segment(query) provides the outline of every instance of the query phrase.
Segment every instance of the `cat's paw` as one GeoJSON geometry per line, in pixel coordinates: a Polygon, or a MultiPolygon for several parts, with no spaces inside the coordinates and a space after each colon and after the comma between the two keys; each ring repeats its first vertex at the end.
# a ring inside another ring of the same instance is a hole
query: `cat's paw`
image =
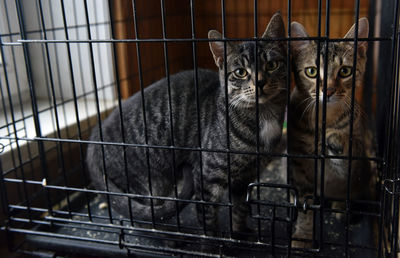
{"type": "Polygon", "coordinates": [[[312,248],[312,214],[310,213],[305,214],[300,212],[297,221],[295,225],[293,234],[292,235],[292,241],[291,243],[292,247],[297,248],[312,248]]]}
{"type": "Polygon", "coordinates": [[[292,240],[291,245],[292,248],[295,248],[308,249],[312,248],[312,242],[305,239],[301,239],[303,240],[292,240]]]}

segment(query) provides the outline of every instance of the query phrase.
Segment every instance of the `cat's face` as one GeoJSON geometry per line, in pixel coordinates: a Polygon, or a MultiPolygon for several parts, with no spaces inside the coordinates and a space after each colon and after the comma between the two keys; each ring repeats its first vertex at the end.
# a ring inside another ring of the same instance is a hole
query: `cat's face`
{"type": "MultiPolygon", "coordinates": [[[[329,42],[327,53],[324,43],[320,47],[320,62],[318,66],[317,62],[318,44],[313,41],[293,41],[291,44],[292,55],[294,60],[294,70],[297,89],[308,96],[311,100],[315,101],[317,97],[317,91],[319,91],[319,104],[323,103],[324,78],[326,81],[326,97],[327,107],[342,106],[350,107],[351,99],[353,77],[355,76],[356,86],[361,85],[365,69],[366,59],[367,41],[359,41],[357,50],[356,69],[353,68],[354,52],[354,44],[352,41],[336,42],[329,42]],[[319,85],[317,88],[317,84],[318,68],[319,70],[319,85]],[[324,67],[326,61],[327,63],[327,69],[325,75],[324,67]]],[[[368,38],[368,20],[364,18],[359,20],[358,38],[368,38]]],[[[294,21],[291,26],[294,37],[308,37],[307,33],[302,25],[294,21]]],[[[354,24],[344,38],[354,38],[354,33],[355,27],[354,24]]]]}
{"type": "MultiPolygon", "coordinates": [[[[256,42],[246,42],[237,44],[232,42],[227,42],[226,61],[227,66],[226,71],[226,76],[230,105],[246,107],[254,107],[256,102],[256,95],[258,92],[258,102],[262,104],[280,94],[285,90],[286,76],[286,49],[283,43],[278,41],[274,42],[265,42],[259,41],[257,47],[257,55],[255,55],[256,42]],[[258,57],[257,66],[256,65],[256,57],[258,57]]],[[[210,43],[210,48],[216,64],[219,68],[221,85],[225,85],[224,52],[224,42],[214,41],[210,43]]],[[[262,37],[265,38],[281,38],[285,37],[285,30],[281,15],[278,13],[273,16],[262,37]]],[[[221,39],[222,37],[220,33],[214,30],[209,32],[209,39],[221,39]]]]}

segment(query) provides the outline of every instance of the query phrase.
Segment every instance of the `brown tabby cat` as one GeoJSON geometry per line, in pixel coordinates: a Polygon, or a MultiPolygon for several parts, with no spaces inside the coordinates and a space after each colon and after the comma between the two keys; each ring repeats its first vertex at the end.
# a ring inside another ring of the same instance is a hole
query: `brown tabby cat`
{"type": "MultiPolygon", "coordinates": [[[[289,153],[294,154],[307,154],[311,155],[315,153],[315,131],[317,94],[315,90],[319,90],[319,132],[318,153],[322,155],[322,113],[323,101],[326,101],[326,142],[325,155],[348,157],[349,153],[350,122],[351,110],[352,80],[355,75],[356,87],[362,87],[367,57],[367,41],[358,41],[356,70],[353,68],[354,48],[354,41],[329,42],[327,52],[324,43],[320,47],[320,66],[317,65],[317,53],[318,43],[313,41],[292,41],[291,46],[296,87],[291,95],[290,105],[289,128],[290,132],[289,137],[290,146],[289,153]],[[327,76],[326,99],[323,98],[323,92],[324,76],[327,76]],[[320,83],[316,88],[317,78],[317,69],[319,69],[320,83]],[[324,73],[324,61],[328,61],[326,75],[324,73]]],[[[333,159],[328,157],[324,159],[324,197],[346,199],[348,170],[349,161],[345,159],[333,159]]],[[[301,202],[306,195],[312,195],[314,191],[314,183],[318,181],[318,195],[320,194],[321,168],[321,162],[318,163],[318,179],[314,178],[314,158],[296,158],[291,160],[291,179],[294,185],[298,188],[301,202]]],[[[351,188],[350,196],[351,200],[370,199],[373,191],[373,172],[369,160],[353,160],[351,164],[351,188]]],[[[352,155],[356,157],[367,157],[372,142],[370,133],[367,129],[363,116],[363,112],[359,104],[355,102],[354,109],[352,144],[352,155]]],[[[294,237],[312,239],[312,211],[306,214],[300,212],[295,229],[294,237]]],[[[367,38],[369,30],[368,18],[361,18],[359,21],[358,38],[367,38]]],[[[309,37],[304,27],[300,23],[293,22],[291,26],[293,37],[309,37]]],[[[355,23],[344,37],[346,39],[351,39],[355,37],[355,23]]],[[[308,247],[310,244],[296,241],[294,245],[300,247],[308,247]]]]}

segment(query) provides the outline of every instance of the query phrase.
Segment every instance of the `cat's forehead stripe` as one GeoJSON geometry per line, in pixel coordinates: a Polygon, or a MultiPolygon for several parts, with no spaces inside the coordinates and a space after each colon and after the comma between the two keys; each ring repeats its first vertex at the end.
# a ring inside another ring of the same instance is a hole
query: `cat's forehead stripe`
{"type": "MultiPolygon", "coordinates": [[[[346,49],[342,47],[336,42],[330,42],[328,46],[328,49],[325,49],[325,43],[320,49],[321,53],[320,58],[320,65],[324,66],[323,65],[325,61],[328,61],[328,63],[334,63],[340,65],[338,66],[342,66],[346,61],[349,56],[349,51],[346,49]]],[[[316,65],[317,63],[318,59],[317,56],[314,61],[316,65]]]]}
{"type": "Polygon", "coordinates": [[[248,65],[248,61],[246,57],[242,56],[241,57],[234,59],[233,65],[236,66],[246,67],[248,65]]]}
{"type": "MultiPolygon", "coordinates": [[[[282,58],[281,50],[282,49],[277,46],[273,45],[268,47],[267,49],[265,45],[258,45],[257,51],[259,57],[261,61],[266,61],[272,59],[277,59],[282,58]]],[[[246,59],[246,65],[248,65],[254,62],[255,58],[254,59],[255,44],[253,43],[245,43],[239,46],[238,56],[243,57],[241,58],[246,59]]]]}
{"type": "Polygon", "coordinates": [[[246,67],[247,66],[248,66],[250,62],[250,57],[248,55],[244,54],[244,56],[243,54],[241,59],[246,67]]]}

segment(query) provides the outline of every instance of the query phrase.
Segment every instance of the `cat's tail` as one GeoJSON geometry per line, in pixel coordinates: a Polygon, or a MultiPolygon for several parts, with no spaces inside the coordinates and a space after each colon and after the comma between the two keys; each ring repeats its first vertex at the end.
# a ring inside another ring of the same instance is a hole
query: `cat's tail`
{"type": "MultiPolygon", "coordinates": [[[[154,199],[152,208],[150,198],[143,198],[141,197],[128,199],[128,197],[114,195],[110,195],[111,205],[116,211],[128,219],[132,215],[132,220],[137,220],[150,221],[154,218],[155,221],[160,222],[171,218],[181,211],[185,207],[188,202],[176,201],[179,200],[189,200],[192,198],[194,191],[193,182],[193,178],[190,176],[192,172],[192,168],[188,166],[183,168],[183,179],[178,183],[181,185],[181,189],[179,189],[177,198],[175,198],[175,194],[171,192],[172,200],[161,200],[154,199]],[[131,208],[129,211],[129,204],[131,208]],[[139,201],[140,198],[143,201],[139,201]]],[[[121,191],[113,182],[109,181],[108,187],[110,192],[121,193],[121,191]]]]}

